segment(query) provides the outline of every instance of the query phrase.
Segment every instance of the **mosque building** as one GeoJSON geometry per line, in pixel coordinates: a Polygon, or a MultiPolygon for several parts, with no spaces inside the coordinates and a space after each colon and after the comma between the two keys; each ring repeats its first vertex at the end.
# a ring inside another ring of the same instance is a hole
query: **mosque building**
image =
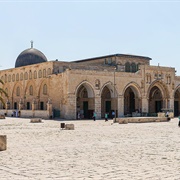
{"type": "Polygon", "coordinates": [[[57,60],[49,61],[43,53],[33,47],[33,43],[31,43],[31,48],[27,49],[20,53],[15,62],[15,67],[10,69],[0,70],[0,78],[5,83],[0,85],[8,94],[8,98],[4,97],[6,105],[0,104],[0,112],[9,116],[13,116],[12,112],[18,111],[18,116],[25,117],[59,118],[66,119],[77,119],[79,114],[81,119],[91,119],[95,110],[98,119],[104,118],[105,113],[108,113],[110,117],[113,111],[117,117],[132,116],[156,116],[158,112],[166,110],[173,112],[174,116],[178,116],[180,112],[180,77],[176,75],[175,68],[170,67],[154,66],[150,65],[151,58],[147,57],[127,54],[114,54],[91,58],[80,60],[75,60],[70,62],[57,60]]]}

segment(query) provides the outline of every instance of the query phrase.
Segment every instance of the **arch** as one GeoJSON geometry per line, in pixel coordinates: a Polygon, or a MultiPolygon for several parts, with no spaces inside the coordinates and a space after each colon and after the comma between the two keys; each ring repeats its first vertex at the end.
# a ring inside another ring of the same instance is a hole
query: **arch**
{"type": "Polygon", "coordinates": [[[174,116],[176,117],[180,115],[180,85],[178,85],[175,89],[173,94],[174,100],[174,116]]]}
{"type": "Polygon", "coordinates": [[[169,92],[167,88],[167,85],[161,81],[157,80],[155,80],[150,86],[147,91],[147,96],[145,97],[149,98],[149,96],[151,89],[155,86],[156,86],[160,89],[162,94],[162,98],[169,98],[169,92]]]}
{"type": "Polygon", "coordinates": [[[142,106],[142,97],[140,87],[137,83],[133,82],[131,82],[127,84],[123,91],[124,103],[124,115],[129,116],[134,116],[135,113],[137,113],[141,112],[142,106]]]}
{"type": "Polygon", "coordinates": [[[110,91],[111,98],[112,96],[113,98],[118,96],[118,93],[116,87],[114,87],[114,84],[110,81],[106,83],[101,87],[100,91],[100,95],[101,95],[104,88],[107,87],[110,91]]]}
{"type": "Polygon", "coordinates": [[[116,88],[113,83],[109,81],[110,82],[105,83],[102,87],[100,91],[101,101],[101,115],[102,119],[104,117],[106,113],[109,114],[109,117],[112,118],[112,114],[116,113],[116,117],[117,115],[117,111],[118,109],[117,104],[117,100],[118,94],[116,88]]]}
{"type": "Polygon", "coordinates": [[[47,79],[42,79],[40,83],[39,82],[40,86],[39,84],[39,89],[36,91],[38,92],[37,95],[37,99],[38,109],[42,110],[46,110],[47,108],[46,104],[48,101],[49,94],[48,93],[48,87],[49,89],[47,79]],[[47,94],[44,94],[43,92],[43,88],[46,83],[47,87],[47,94]]]}
{"type": "Polygon", "coordinates": [[[142,95],[141,88],[137,83],[132,81],[133,82],[128,83],[123,90],[122,94],[124,94],[127,88],[130,87],[131,87],[133,91],[136,95],[137,96],[140,98],[142,97],[141,93],[142,95]]]}
{"type": "Polygon", "coordinates": [[[167,86],[164,82],[157,80],[155,80],[151,85],[148,90],[147,92],[147,96],[149,108],[149,111],[150,115],[156,116],[157,114],[155,113],[161,112],[164,108],[168,108],[168,105],[170,96],[168,91],[167,86]]]}
{"type": "Polygon", "coordinates": [[[84,81],[77,86],[75,91],[76,99],[76,110],[77,120],[79,117],[82,118],[88,119],[92,118],[94,109],[95,109],[95,94],[91,84],[89,83],[90,82],[84,81]]]}
{"type": "Polygon", "coordinates": [[[87,90],[88,96],[89,98],[93,98],[95,96],[94,92],[93,87],[88,81],[84,81],[82,82],[76,87],[75,92],[76,97],[77,95],[78,90],[80,87],[81,86],[83,85],[87,90]]]}

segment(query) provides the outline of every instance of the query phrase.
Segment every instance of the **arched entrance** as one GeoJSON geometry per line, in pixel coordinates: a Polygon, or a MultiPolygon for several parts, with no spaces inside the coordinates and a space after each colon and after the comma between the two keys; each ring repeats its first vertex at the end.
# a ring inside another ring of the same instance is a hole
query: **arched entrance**
{"type": "Polygon", "coordinates": [[[179,88],[175,91],[174,98],[174,115],[175,117],[179,116],[180,112],[180,88],[179,88]]]}
{"type": "Polygon", "coordinates": [[[140,112],[141,110],[141,106],[139,100],[139,96],[137,91],[135,87],[131,86],[127,88],[124,93],[124,115],[127,116],[132,116],[132,113],[135,112],[140,112]]]}
{"type": "Polygon", "coordinates": [[[103,118],[105,117],[105,113],[108,113],[108,117],[111,118],[112,118],[112,112],[116,112],[116,118],[117,116],[117,94],[113,86],[109,84],[110,85],[106,85],[103,89],[101,93],[101,117],[103,118]]]}
{"type": "Polygon", "coordinates": [[[161,112],[163,107],[163,99],[161,91],[157,86],[155,86],[150,90],[149,97],[149,111],[150,115],[153,115],[155,113],[161,112]]]}
{"type": "Polygon", "coordinates": [[[80,85],[77,91],[76,98],[76,114],[77,112],[76,116],[77,120],[78,118],[85,119],[91,119],[93,115],[93,112],[95,108],[94,101],[94,94],[93,90],[89,84],[85,83],[81,85],[80,85]]]}

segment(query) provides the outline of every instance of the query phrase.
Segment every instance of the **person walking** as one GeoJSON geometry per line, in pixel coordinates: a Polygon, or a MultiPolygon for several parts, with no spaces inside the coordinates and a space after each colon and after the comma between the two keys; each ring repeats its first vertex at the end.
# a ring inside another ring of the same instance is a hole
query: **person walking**
{"type": "Polygon", "coordinates": [[[105,113],[105,122],[108,121],[108,113],[105,113]]]}
{"type": "Polygon", "coordinates": [[[96,121],[96,112],[94,110],[93,115],[93,120],[96,121]]]}
{"type": "Polygon", "coordinates": [[[179,120],[178,125],[180,128],[180,114],[178,118],[179,120]]]}
{"type": "Polygon", "coordinates": [[[115,113],[116,112],[112,111],[112,120],[115,116],[115,113]]]}

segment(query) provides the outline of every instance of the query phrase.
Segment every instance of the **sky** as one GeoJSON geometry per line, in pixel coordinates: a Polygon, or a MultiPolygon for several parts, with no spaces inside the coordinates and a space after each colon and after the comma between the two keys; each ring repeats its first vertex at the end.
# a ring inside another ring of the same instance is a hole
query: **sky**
{"type": "Polygon", "coordinates": [[[154,0],[150,1],[141,0],[137,1],[133,0],[128,0],[124,1],[118,0],[83,0],[48,1],[38,0],[34,1],[0,0],[0,70],[14,68],[16,59],[23,50],[30,48],[30,41],[33,40],[35,48],[44,53],[48,60],[70,61],[96,57],[119,53],[120,54],[129,54],[145,56],[152,58],[150,64],[170,67],[174,67],[177,71],[176,75],[180,75],[180,68],[179,64],[180,56],[180,1],[171,1],[154,0]]]}

